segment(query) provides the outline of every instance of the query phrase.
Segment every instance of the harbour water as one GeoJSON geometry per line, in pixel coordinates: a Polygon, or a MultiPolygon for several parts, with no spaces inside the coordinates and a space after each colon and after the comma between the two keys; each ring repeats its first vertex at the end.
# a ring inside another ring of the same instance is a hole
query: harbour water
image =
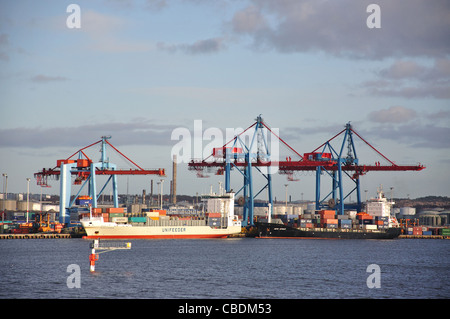
{"type": "Polygon", "coordinates": [[[395,299],[399,298],[442,299],[450,298],[450,240],[399,239],[395,240],[320,240],[298,239],[243,239],[191,240],[132,240],[132,250],[119,250],[100,254],[95,273],[89,272],[90,241],[81,239],[0,240],[0,299],[77,298],[185,299],[245,298],[268,299],[323,299],[358,298],[395,299]],[[368,278],[375,273],[367,268],[374,264],[379,266],[379,288],[369,288],[368,278]],[[67,284],[74,278],[69,265],[79,265],[79,288],[67,284]]]}

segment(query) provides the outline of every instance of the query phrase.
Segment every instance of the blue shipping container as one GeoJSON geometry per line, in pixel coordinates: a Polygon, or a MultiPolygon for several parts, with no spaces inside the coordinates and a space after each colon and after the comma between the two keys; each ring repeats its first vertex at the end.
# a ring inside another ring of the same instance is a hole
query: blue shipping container
{"type": "Polygon", "coordinates": [[[87,206],[92,204],[92,200],[78,199],[76,201],[77,206],[78,205],[83,206],[87,206]]]}
{"type": "Polygon", "coordinates": [[[147,221],[146,217],[129,217],[129,221],[131,222],[138,223],[145,223],[147,221]]]}

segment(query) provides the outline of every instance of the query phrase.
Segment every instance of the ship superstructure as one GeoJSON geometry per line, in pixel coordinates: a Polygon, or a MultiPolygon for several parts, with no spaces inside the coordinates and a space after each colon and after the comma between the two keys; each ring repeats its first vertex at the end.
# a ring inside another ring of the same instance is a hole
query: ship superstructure
{"type": "Polygon", "coordinates": [[[399,225],[397,219],[391,214],[393,205],[395,204],[395,202],[386,198],[384,194],[382,186],[380,186],[377,191],[377,197],[370,199],[366,202],[365,208],[366,207],[365,211],[371,216],[377,219],[382,220],[386,220],[389,222],[383,226],[394,227],[398,227],[399,225]]]}

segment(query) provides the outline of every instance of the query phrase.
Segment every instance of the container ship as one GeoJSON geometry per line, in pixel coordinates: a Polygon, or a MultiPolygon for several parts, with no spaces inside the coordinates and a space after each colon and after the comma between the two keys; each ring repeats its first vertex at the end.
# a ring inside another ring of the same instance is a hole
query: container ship
{"type": "Polygon", "coordinates": [[[256,229],[256,237],[261,238],[313,238],[336,239],[396,239],[401,233],[401,229],[396,218],[391,216],[391,210],[393,203],[385,198],[381,189],[378,189],[378,197],[367,201],[366,206],[366,212],[347,211],[344,215],[336,215],[335,210],[322,210],[318,211],[314,214],[304,214],[295,220],[291,219],[284,223],[279,220],[273,223],[271,220],[255,223],[256,229]]]}
{"type": "Polygon", "coordinates": [[[119,208],[110,208],[109,215],[102,213],[95,213],[91,212],[82,216],[80,221],[86,232],[87,236],[82,237],[88,239],[148,239],[181,238],[226,238],[231,235],[237,234],[241,232],[241,222],[234,212],[234,193],[212,194],[202,196],[203,205],[203,209],[194,215],[181,217],[182,216],[168,216],[164,210],[156,210],[144,213],[147,216],[131,217],[127,217],[120,213],[110,213],[121,209],[119,208]],[[104,220],[108,217],[108,221],[104,220]]]}

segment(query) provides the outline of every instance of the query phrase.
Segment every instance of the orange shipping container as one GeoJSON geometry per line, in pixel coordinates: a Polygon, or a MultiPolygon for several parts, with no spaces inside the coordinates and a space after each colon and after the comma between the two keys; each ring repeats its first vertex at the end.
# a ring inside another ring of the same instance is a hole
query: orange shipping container
{"type": "Polygon", "coordinates": [[[338,219],[334,219],[328,218],[330,219],[323,218],[325,219],[321,219],[321,223],[324,224],[338,224],[338,219]]]}
{"type": "Polygon", "coordinates": [[[102,208],[92,208],[92,213],[102,213],[102,208]]]}
{"type": "Polygon", "coordinates": [[[369,214],[362,212],[357,214],[357,219],[363,220],[366,219],[373,219],[373,216],[369,214]]]}
{"type": "Polygon", "coordinates": [[[321,218],[325,218],[327,219],[336,217],[335,216],[335,211],[329,210],[321,210],[323,211],[319,211],[319,214],[321,218]]]}
{"type": "Polygon", "coordinates": [[[85,159],[78,159],[77,162],[77,167],[86,167],[90,165],[89,162],[89,160],[85,159]]]}
{"type": "Polygon", "coordinates": [[[124,208],[119,208],[109,207],[111,208],[106,208],[106,213],[124,213],[124,208]]]}

